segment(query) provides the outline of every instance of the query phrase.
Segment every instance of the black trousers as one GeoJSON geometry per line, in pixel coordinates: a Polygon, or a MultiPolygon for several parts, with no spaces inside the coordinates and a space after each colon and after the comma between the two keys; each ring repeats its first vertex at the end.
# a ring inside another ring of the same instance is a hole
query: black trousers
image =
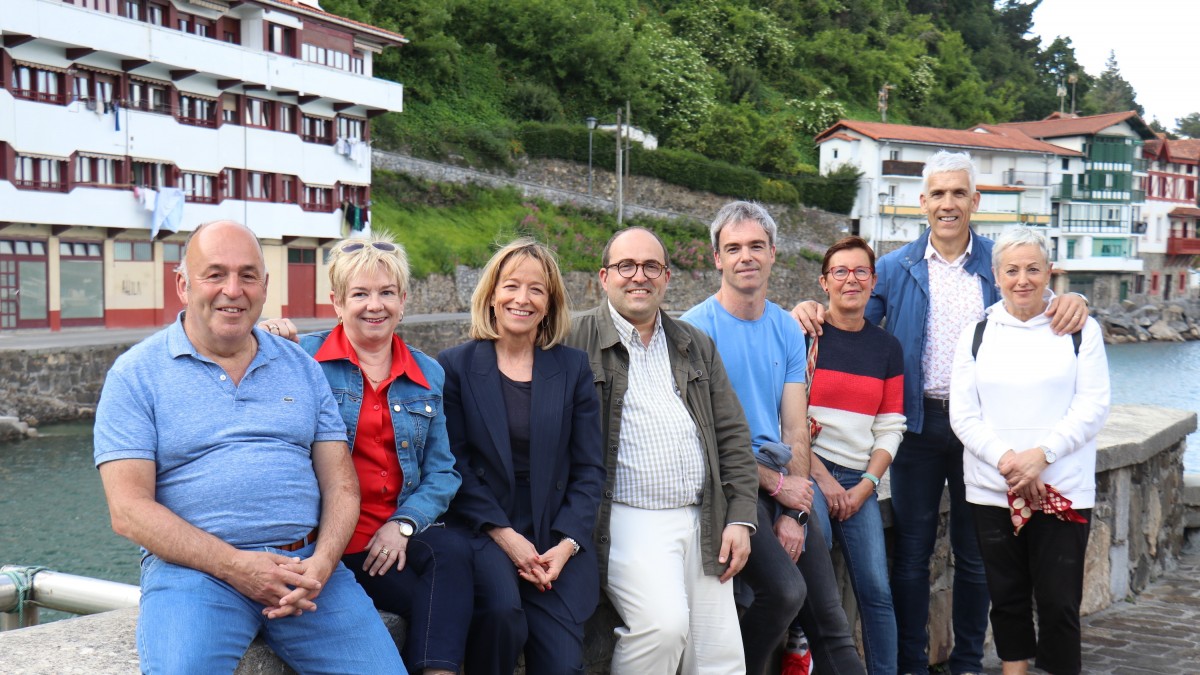
{"type": "Polygon", "coordinates": [[[1018,536],[1014,536],[1008,508],[972,504],[972,511],[978,534],[992,606],[990,616],[998,655],[1004,662],[1036,658],[1036,666],[1054,675],[1076,675],[1081,672],[1081,626],[1079,613],[1082,596],[1084,566],[1091,516],[1091,509],[1076,510],[1089,522],[1074,524],[1036,510],[1018,536]],[[1037,633],[1033,621],[1034,601],[1037,609],[1037,633]]]}

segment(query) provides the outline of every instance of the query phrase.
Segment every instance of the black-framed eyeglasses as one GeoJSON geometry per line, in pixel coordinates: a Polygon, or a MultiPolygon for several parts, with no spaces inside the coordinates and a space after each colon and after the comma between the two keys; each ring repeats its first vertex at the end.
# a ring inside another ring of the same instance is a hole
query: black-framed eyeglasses
{"type": "Polygon", "coordinates": [[[638,263],[631,260],[623,260],[606,266],[607,269],[615,268],[619,275],[625,278],[633,278],[636,274],[639,266],[647,279],[658,279],[667,268],[667,266],[656,261],[649,261],[642,263],[638,263]]]}
{"type": "Polygon", "coordinates": [[[830,269],[827,273],[835,279],[839,281],[846,280],[852,272],[856,280],[865,281],[869,279],[873,273],[872,269],[868,267],[857,267],[852,269],[842,266],[838,266],[830,269]]]}
{"type": "Polygon", "coordinates": [[[356,241],[345,244],[339,249],[345,253],[351,253],[362,249],[368,244],[378,250],[388,252],[394,252],[398,248],[392,243],[380,241],[364,242],[360,242],[356,241]]]}

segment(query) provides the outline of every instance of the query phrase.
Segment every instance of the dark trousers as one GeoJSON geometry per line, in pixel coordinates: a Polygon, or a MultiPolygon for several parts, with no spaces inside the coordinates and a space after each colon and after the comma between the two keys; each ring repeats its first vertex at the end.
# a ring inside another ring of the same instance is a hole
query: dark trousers
{"type": "Polygon", "coordinates": [[[762,675],[767,664],[785,637],[788,628],[797,617],[809,640],[816,670],[824,675],[865,674],[865,668],[858,655],[840,597],[826,539],[815,519],[809,521],[804,552],[794,564],[772,531],[777,503],[760,490],[757,529],[751,540],[751,554],[745,567],[737,577],[753,591],[754,599],[742,616],[741,627],[748,675],[762,675]]]}
{"type": "Polygon", "coordinates": [[[973,512],[983,556],[992,604],[991,621],[998,655],[1004,661],[1019,661],[1036,657],[1036,666],[1054,675],[1075,675],[1081,672],[1081,629],[1080,618],[1085,558],[1090,526],[1091,509],[1077,510],[1089,523],[1071,523],[1036,510],[1018,536],[1014,536],[1008,508],[972,505],[973,512]],[[1036,636],[1032,609],[1036,600],[1037,630],[1036,636]]]}
{"type": "Polygon", "coordinates": [[[464,536],[443,527],[431,527],[411,538],[406,549],[407,560],[403,570],[397,572],[394,566],[381,576],[371,576],[362,569],[367,552],[344,555],[343,561],[378,608],[403,616],[409,625],[402,654],[405,665],[415,674],[427,668],[461,670],[472,608],[471,580],[473,576],[472,553],[464,536]]]}
{"type": "Polygon", "coordinates": [[[948,487],[950,498],[950,538],[954,561],[952,616],[954,643],[949,662],[951,673],[982,672],[983,647],[988,621],[988,591],[976,532],[965,498],[962,460],[964,449],[950,427],[948,411],[942,403],[926,401],[922,433],[906,433],[891,469],[891,476],[894,544],[893,549],[892,587],[899,641],[898,672],[928,674],[928,627],[930,595],[930,561],[936,544],[940,504],[944,490],[948,487]]]}

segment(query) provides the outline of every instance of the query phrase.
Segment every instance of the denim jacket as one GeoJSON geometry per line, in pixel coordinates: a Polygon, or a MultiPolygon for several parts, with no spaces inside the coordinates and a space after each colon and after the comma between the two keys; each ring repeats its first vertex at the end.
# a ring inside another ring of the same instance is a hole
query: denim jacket
{"type": "MultiPolygon", "coordinates": [[[[403,518],[414,521],[417,533],[423,531],[443,515],[461,483],[461,477],[454,468],[454,458],[450,450],[443,407],[444,371],[435,360],[410,345],[409,350],[430,385],[427,389],[405,378],[398,378],[389,385],[387,394],[397,452],[404,479],[396,510],[390,520],[403,518]]],[[[363,374],[349,359],[337,359],[320,363],[347,428],[349,448],[353,451],[363,392],[363,374]]],[[[302,335],[300,345],[311,355],[315,355],[332,331],[302,335]]]]}
{"type": "MultiPolygon", "coordinates": [[[[866,319],[879,326],[886,317],[885,329],[898,339],[904,351],[905,412],[908,432],[920,433],[923,427],[924,379],[922,360],[925,346],[930,298],[928,261],[924,258],[930,235],[928,227],[916,240],[881,257],[876,264],[877,281],[866,310],[866,319]]],[[[965,271],[980,276],[982,307],[989,307],[1001,299],[991,267],[993,241],[971,231],[971,252],[964,264],[965,271]]]]}

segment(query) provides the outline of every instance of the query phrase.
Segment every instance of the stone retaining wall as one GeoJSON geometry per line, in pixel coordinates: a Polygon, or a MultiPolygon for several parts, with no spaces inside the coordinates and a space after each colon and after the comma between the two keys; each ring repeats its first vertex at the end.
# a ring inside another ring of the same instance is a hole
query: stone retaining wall
{"type": "MultiPolygon", "coordinates": [[[[1196,413],[1148,406],[1116,406],[1100,436],[1097,469],[1098,492],[1085,571],[1084,614],[1094,612],[1140,592],[1155,576],[1175,565],[1185,540],[1185,522],[1200,522],[1186,505],[1199,501],[1194,488],[1183,489],[1182,458],[1187,434],[1196,429],[1196,413]]],[[[64,672],[117,673],[136,672],[136,652],[133,633],[135,610],[121,610],[104,614],[0,634],[0,648],[7,672],[53,673],[64,672]]],[[[931,663],[946,661],[949,653],[952,562],[949,555],[946,535],[947,517],[943,512],[939,542],[931,568],[931,663]]],[[[586,652],[589,673],[607,673],[617,618],[606,602],[588,624],[586,652]]],[[[288,671],[259,643],[251,651],[239,672],[283,673],[288,671]]],[[[853,618],[853,598],[843,570],[840,585],[853,618]]],[[[885,500],[885,523],[891,519],[885,500]]],[[[401,630],[393,623],[394,636],[401,630]]]]}

